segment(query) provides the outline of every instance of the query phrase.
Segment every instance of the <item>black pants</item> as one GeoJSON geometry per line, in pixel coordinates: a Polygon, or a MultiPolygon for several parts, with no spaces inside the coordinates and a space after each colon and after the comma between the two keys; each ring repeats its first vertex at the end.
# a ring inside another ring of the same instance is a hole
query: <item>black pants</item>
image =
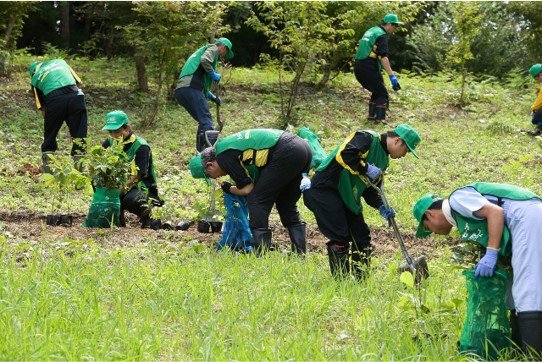
{"type": "Polygon", "coordinates": [[[138,189],[139,188],[135,187],[121,197],[121,209],[126,210],[140,217],[143,215],[148,215],[150,211],[148,204],[148,195],[146,191],[138,189]]]}
{"type": "Polygon", "coordinates": [[[349,247],[352,241],[352,250],[364,250],[370,246],[371,239],[370,230],[364,219],[363,214],[356,215],[345,205],[337,190],[326,188],[312,188],[304,192],[303,196],[305,205],[314,213],[320,232],[335,244],[341,245],[349,247]]]}
{"type": "Polygon", "coordinates": [[[269,228],[269,215],[274,204],[275,204],[283,226],[287,227],[301,222],[296,203],[302,195],[299,188],[303,172],[308,172],[312,157],[311,149],[305,140],[293,134],[285,133],[280,138],[272,154],[271,159],[265,167],[261,168],[260,177],[255,183],[253,191],[248,195],[247,200],[249,215],[249,228],[269,228]]]}
{"type": "Polygon", "coordinates": [[[354,73],[357,80],[364,88],[371,92],[371,97],[370,101],[381,107],[387,107],[389,99],[389,95],[384,83],[384,81],[381,72],[378,67],[376,60],[371,58],[372,59],[356,60],[354,64],[354,73]]]}
{"type": "Polygon", "coordinates": [[[46,96],[44,103],[45,108],[44,125],[44,140],[41,148],[42,152],[55,152],[58,147],[56,138],[61,127],[65,120],[70,134],[73,140],[71,155],[81,154],[85,153],[85,147],[84,140],[87,136],[87,113],[84,95],[80,95],[76,92],[71,92],[66,94],[61,94],[53,96],[46,96]]]}

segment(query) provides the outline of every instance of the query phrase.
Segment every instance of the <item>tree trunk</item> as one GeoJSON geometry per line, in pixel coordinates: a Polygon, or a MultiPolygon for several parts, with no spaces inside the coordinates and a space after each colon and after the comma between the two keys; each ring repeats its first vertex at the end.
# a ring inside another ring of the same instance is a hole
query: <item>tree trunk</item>
{"type": "Polygon", "coordinates": [[[148,93],[149,91],[148,78],[146,73],[146,69],[144,57],[141,52],[141,48],[135,46],[134,51],[134,58],[136,66],[136,70],[138,87],[138,91],[148,93]]]}
{"type": "MultiPolygon", "coordinates": [[[[7,48],[9,48],[8,44],[11,39],[12,34],[16,18],[16,16],[15,15],[11,15],[7,25],[5,34],[4,39],[4,44],[6,44],[7,48]]],[[[0,54],[0,75],[4,75],[6,74],[5,69],[5,65],[6,57],[2,54],[0,54]]]]}
{"type": "Polygon", "coordinates": [[[71,6],[69,1],[60,2],[60,10],[61,14],[60,15],[61,19],[60,24],[60,34],[63,40],[65,47],[68,48],[70,47],[70,6],[71,6]]]}

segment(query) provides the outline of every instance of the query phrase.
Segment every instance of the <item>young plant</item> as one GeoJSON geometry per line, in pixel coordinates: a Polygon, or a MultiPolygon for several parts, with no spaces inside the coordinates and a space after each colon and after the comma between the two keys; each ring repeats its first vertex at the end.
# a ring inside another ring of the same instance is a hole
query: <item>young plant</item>
{"type": "Polygon", "coordinates": [[[120,189],[126,181],[130,173],[131,167],[127,154],[123,151],[124,143],[120,140],[114,140],[108,148],[103,148],[101,145],[92,147],[88,155],[86,162],[94,186],[111,190],[116,189],[120,189]]]}

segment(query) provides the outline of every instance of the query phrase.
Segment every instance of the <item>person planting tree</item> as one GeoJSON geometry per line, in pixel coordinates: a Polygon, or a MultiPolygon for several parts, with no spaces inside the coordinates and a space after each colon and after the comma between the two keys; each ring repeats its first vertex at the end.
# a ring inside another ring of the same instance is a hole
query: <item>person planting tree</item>
{"type": "Polygon", "coordinates": [[[368,130],[359,130],[352,133],[320,164],[311,180],[311,186],[303,192],[304,203],[314,213],[319,229],[329,240],[327,248],[331,273],[334,277],[343,278],[350,275],[350,243],[352,243],[352,252],[351,257],[354,276],[361,281],[365,278],[364,269],[369,266],[372,249],[370,230],[364,219],[361,201],[362,196],[367,204],[379,210],[380,214],[387,219],[396,214],[393,208],[387,209],[377,191],[369,185],[367,178],[378,187],[382,181],[383,173],[388,167],[390,158],[395,159],[403,157],[409,152],[418,157],[415,150],[421,139],[418,133],[408,124],[400,124],[393,130],[381,134],[368,130]]]}
{"type": "Polygon", "coordinates": [[[49,155],[54,154],[58,147],[56,138],[64,120],[67,125],[73,141],[71,152],[76,168],[80,169],[80,161],[86,151],[85,142],[87,135],[87,112],[84,95],[80,88],[82,84],[81,80],[69,65],[62,58],[45,61],[36,61],[30,65],[29,72],[31,79],[31,87],[34,94],[37,107],[41,112],[44,119],[44,140],[41,146],[42,158],[42,173],[51,173],[49,165],[51,161],[49,155]]]}
{"type": "MultiPolygon", "coordinates": [[[[205,139],[205,131],[214,130],[213,120],[207,102],[208,99],[214,102],[219,106],[221,105],[221,99],[210,91],[211,87],[213,81],[218,83],[222,75],[216,72],[216,68],[219,58],[223,58],[228,60],[233,58],[232,44],[229,39],[222,37],[217,40],[215,44],[208,44],[200,48],[189,57],[184,65],[180,74],[178,84],[175,92],[175,96],[179,104],[184,107],[189,114],[199,123],[196,138],[196,147],[197,151],[203,150],[207,145],[205,139]]],[[[212,139],[210,144],[214,144],[217,139],[212,139]]]]}
{"type": "Polygon", "coordinates": [[[282,223],[288,230],[292,245],[292,251],[303,255],[306,251],[306,244],[305,223],[301,221],[296,204],[302,194],[299,188],[303,173],[308,172],[311,163],[312,155],[311,149],[306,141],[298,136],[284,131],[271,129],[252,129],[239,132],[218,141],[214,147],[208,147],[201,152],[201,163],[206,176],[212,178],[229,175],[236,185],[224,180],[221,184],[223,192],[247,197],[247,201],[249,216],[249,224],[253,237],[252,247],[258,256],[268,250],[271,244],[272,234],[269,228],[269,216],[272,208],[275,203],[282,223]]]}
{"type": "Polygon", "coordinates": [[[452,192],[448,198],[444,199],[434,194],[425,194],[413,206],[413,215],[419,223],[416,236],[421,238],[426,237],[432,233],[443,235],[449,234],[453,227],[457,228],[463,240],[473,241],[486,248],[486,253],[475,266],[475,277],[489,278],[493,277],[499,257],[511,257],[513,276],[509,282],[507,301],[507,307],[511,310],[510,321],[512,332],[512,341],[527,353],[532,349],[542,354],[542,244],[540,240],[542,233],[542,199],[531,191],[514,185],[494,183],[478,182],[460,188],[452,192]]]}
{"type": "Polygon", "coordinates": [[[389,77],[393,90],[397,91],[401,89],[399,82],[393,72],[388,55],[388,36],[393,34],[398,26],[404,24],[398,20],[397,14],[386,14],[383,19],[382,24],[373,27],[366,31],[361,39],[355,56],[354,69],[354,73],[357,80],[364,88],[371,92],[369,104],[368,120],[378,123],[383,123],[386,119],[386,111],[388,107],[389,95],[384,83],[381,71],[382,67],[389,77]]]}
{"type": "Polygon", "coordinates": [[[136,215],[139,216],[142,228],[149,228],[151,220],[150,216],[151,212],[149,201],[160,206],[162,202],[158,195],[156,174],[154,168],[153,158],[151,148],[143,138],[136,136],[132,130],[128,117],[124,111],[116,110],[106,114],[106,123],[102,130],[108,131],[110,137],[102,143],[102,147],[108,149],[116,139],[121,139],[124,143],[124,150],[131,164],[131,175],[125,182],[120,194],[121,206],[120,225],[125,227],[124,216],[124,209],[136,215]]]}
{"type": "MultiPolygon", "coordinates": [[[[532,124],[536,125],[537,129],[535,133],[539,134],[542,133],[542,88],[537,89],[537,97],[534,103],[532,104],[531,109],[532,110],[531,119],[532,124]]],[[[533,78],[540,83],[542,83],[542,64],[535,64],[528,70],[533,78]]]]}

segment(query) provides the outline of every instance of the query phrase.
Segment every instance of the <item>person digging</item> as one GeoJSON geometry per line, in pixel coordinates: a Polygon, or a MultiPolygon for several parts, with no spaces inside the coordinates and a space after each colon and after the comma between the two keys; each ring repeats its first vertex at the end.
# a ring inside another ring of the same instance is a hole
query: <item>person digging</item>
{"type": "Polygon", "coordinates": [[[389,221],[391,216],[395,217],[394,208],[386,208],[378,191],[367,183],[368,177],[375,186],[381,186],[383,173],[388,167],[390,158],[395,159],[402,158],[409,152],[418,158],[415,149],[421,139],[418,133],[409,125],[402,124],[382,135],[370,130],[359,130],[352,133],[323,161],[312,178],[310,187],[303,192],[304,203],[314,213],[320,232],[328,238],[327,248],[331,273],[339,280],[350,275],[350,264],[356,279],[361,280],[365,279],[365,270],[369,266],[372,249],[370,230],[364,219],[361,198],[370,206],[378,210],[382,216],[389,221]],[[351,266],[350,261],[350,248],[351,252],[351,266]]]}
{"type": "Polygon", "coordinates": [[[149,200],[156,206],[161,206],[162,202],[158,195],[156,174],[154,169],[152,152],[150,147],[144,139],[135,135],[129,123],[129,119],[125,112],[119,110],[115,110],[107,114],[106,119],[106,123],[102,130],[109,132],[109,137],[102,143],[102,147],[107,148],[111,145],[114,139],[122,138],[124,142],[124,152],[127,154],[132,165],[132,173],[121,189],[120,198],[121,202],[120,225],[126,226],[124,218],[124,209],[136,215],[140,218],[141,228],[150,228],[151,222],[151,209],[149,206],[149,200]]]}

